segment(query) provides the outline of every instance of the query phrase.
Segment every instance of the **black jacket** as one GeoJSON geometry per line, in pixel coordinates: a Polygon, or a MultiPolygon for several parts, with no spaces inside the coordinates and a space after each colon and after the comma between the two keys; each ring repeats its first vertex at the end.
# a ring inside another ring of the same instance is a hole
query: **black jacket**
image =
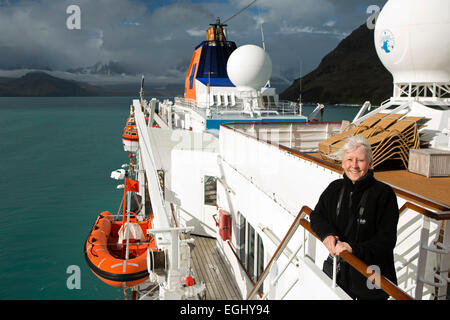
{"type": "MultiPolygon", "coordinates": [[[[371,169],[365,176],[357,180],[355,184],[344,174],[343,179],[334,180],[323,192],[314,210],[310,215],[311,227],[322,241],[329,235],[337,235],[340,241],[347,242],[352,248],[353,254],[369,266],[374,265],[379,267],[381,274],[397,285],[397,281],[394,263],[393,252],[397,237],[397,226],[399,214],[396,196],[391,187],[384,183],[375,179],[371,169]],[[364,208],[363,217],[358,217],[361,198],[364,192],[369,187],[369,191],[364,208]],[[336,214],[336,209],[341,190],[344,186],[344,192],[338,217],[336,214]],[[351,227],[346,238],[344,232],[350,219],[352,219],[351,227]]],[[[388,298],[382,290],[370,289],[366,286],[367,279],[356,270],[346,263],[342,263],[338,283],[350,296],[365,299],[388,298]]]]}

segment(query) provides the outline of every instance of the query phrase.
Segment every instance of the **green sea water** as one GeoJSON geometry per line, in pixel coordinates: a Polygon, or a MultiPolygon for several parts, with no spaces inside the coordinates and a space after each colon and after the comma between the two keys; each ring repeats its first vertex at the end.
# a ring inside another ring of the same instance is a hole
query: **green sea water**
{"type": "MultiPolygon", "coordinates": [[[[128,161],[127,154],[123,151],[121,136],[133,97],[65,97],[61,98],[0,98],[0,299],[50,300],[123,299],[123,290],[105,285],[91,272],[84,259],[83,252],[84,242],[98,214],[105,210],[117,213],[122,191],[116,189],[118,182],[110,178],[110,173],[128,161]],[[73,288],[75,274],[72,268],[79,268],[80,287],[73,288]]],[[[324,121],[352,120],[359,108],[355,107],[332,106],[325,110],[324,121]]],[[[304,114],[308,115],[315,106],[304,106],[304,114]]]]}
{"type": "Polygon", "coordinates": [[[0,168],[1,172],[0,195],[0,299],[123,299],[122,290],[104,285],[87,267],[83,254],[83,244],[96,217],[103,210],[117,212],[122,192],[116,189],[117,182],[109,177],[110,173],[128,161],[121,143],[121,133],[129,113],[130,97],[109,98],[0,98],[0,168]],[[80,289],[68,289],[67,280],[74,272],[67,273],[69,266],[78,266],[80,270],[80,289]]]}

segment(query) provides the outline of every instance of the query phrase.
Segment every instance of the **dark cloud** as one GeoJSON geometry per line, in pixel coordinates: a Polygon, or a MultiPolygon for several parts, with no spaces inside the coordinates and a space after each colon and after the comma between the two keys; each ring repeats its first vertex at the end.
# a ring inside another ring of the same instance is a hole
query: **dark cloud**
{"type": "MultiPolygon", "coordinates": [[[[207,1],[159,1],[155,2],[131,0],[72,0],[8,1],[2,0],[0,6],[0,69],[45,67],[61,71],[71,68],[91,66],[98,62],[117,61],[133,74],[147,74],[148,82],[161,83],[182,83],[194,48],[205,38],[205,29],[219,16],[224,20],[248,4],[251,0],[207,1]],[[81,30],[67,30],[66,20],[69,16],[66,12],[67,7],[74,4],[81,8],[81,30]]],[[[266,47],[274,62],[273,76],[285,80],[286,85],[299,76],[301,64],[303,74],[313,70],[324,55],[334,48],[347,35],[368,19],[367,6],[375,4],[382,7],[386,1],[346,0],[259,0],[250,8],[228,22],[229,28],[229,38],[239,45],[250,43],[261,45],[261,22],[263,22],[266,47]]]]}

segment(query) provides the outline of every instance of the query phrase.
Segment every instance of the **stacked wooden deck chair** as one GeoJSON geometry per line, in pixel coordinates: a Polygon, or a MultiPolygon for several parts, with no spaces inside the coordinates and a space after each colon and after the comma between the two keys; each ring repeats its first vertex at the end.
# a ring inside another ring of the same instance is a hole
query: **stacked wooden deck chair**
{"type": "MultiPolygon", "coordinates": [[[[384,132],[388,128],[392,125],[399,119],[403,116],[399,114],[391,114],[386,116],[385,116],[378,121],[375,125],[368,129],[360,132],[358,135],[362,136],[369,140],[369,138],[373,137],[384,132]]],[[[336,143],[335,143],[331,149],[332,153],[336,152],[342,147],[343,147],[346,142],[347,141],[343,140],[336,143]]]]}
{"type": "Polygon", "coordinates": [[[409,149],[414,149],[419,148],[420,142],[418,130],[421,128],[417,123],[424,118],[422,117],[407,117],[398,121],[383,132],[368,139],[368,141],[371,145],[373,154],[373,167],[375,167],[387,160],[393,160],[397,159],[401,160],[405,168],[408,168],[409,154],[409,149]]]}
{"type": "MultiPolygon", "coordinates": [[[[319,144],[319,152],[323,153],[327,155],[331,155],[339,150],[346,142],[345,138],[355,135],[359,135],[364,137],[367,139],[380,133],[383,132],[400,118],[403,116],[400,114],[388,114],[390,115],[382,114],[376,114],[374,119],[370,118],[366,120],[371,120],[370,126],[365,126],[363,121],[359,126],[360,130],[356,130],[352,132],[350,130],[345,132],[346,134],[339,138],[338,140],[327,146],[328,148],[326,149],[319,144]]],[[[326,146],[327,141],[337,136],[333,136],[325,141],[326,146]]]]}
{"type": "Polygon", "coordinates": [[[319,143],[319,152],[323,155],[328,155],[332,153],[335,149],[334,144],[338,143],[350,136],[357,135],[361,133],[366,130],[370,129],[384,117],[387,115],[385,114],[378,113],[362,122],[358,125],[343,131],[342,132],[331,137],[319,143]]]}
{"type": "Polygon", "coordinates": [[[333,153],[337,152],[346,142],[347,137],[355,135],[360,135],[365,137],[371,145],[373,154],[373,168],[387,160],[401,160],[404,166],[408,168],[409,153],[409,149],[420,147],[420,140],[418,130],[422,127],[417,124],[424,118],[422,117],[407,117],[400,119],[404,115],[396,114],[391,114],[387,115],[383,114],[372,126],[363,130],[353,130],[353,132],[345,131],[350,134],[344,135],[340,134],[339,138],[334,140],[335,136],[322,142],[323,146],[319,146],[319,151],[324,158],[333,159],[333,153]]]}

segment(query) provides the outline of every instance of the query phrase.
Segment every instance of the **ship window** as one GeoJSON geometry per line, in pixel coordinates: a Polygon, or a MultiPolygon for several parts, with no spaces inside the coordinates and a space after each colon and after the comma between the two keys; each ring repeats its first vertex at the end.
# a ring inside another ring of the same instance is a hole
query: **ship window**
{"type": "MultiPolygon", "coordinates": [[[[257,233],[253,227],[239,211],[237,214],[236,229],[236,248],[237,254],[242,263],[245,267],[248,273],[255,282],[259,279],[263,272],[265,267],[264,260],[264,245],[261,236],[257,233]]],[[[263,285],[261,285],[259,290],[263,293],[263,285]]]]}
{"type": "Polygon", "coordinates": [[[228,105],[230,105],[231,107],[232,103],[231,95],[229,95],[227,96],[228,100],[228,105]]]}
{"type": "Polygon", "coordinates": [[[218,105],[218,100],[217,102],[218,98],[217,100],[217,95],[213,95],[213,97],[214,105],[218,105]]]}
{"type": "Polygon", "coordinates": [[[217,178],[212,176],[205,176],[204,179],[204,204],[207,205],[216,206],[217,200],[216,202],[217,196],[217,178]]]}
{"type": "Polygon", "coordinates": [[[236,226],[236,246],[238,253],[238,255],[241,261],[245,261],[245,248],[246,240],[245,242],[246,228],[246,220],[244,216],[239,212],[238,211],[238,216],[236,226]]]}
{"type": "Polygon", "coordinates": [[[255,245],[254,247],[255,241],[255,231],[253,227],[249,224],[248,223],[247,245],[247,249],[246,264],[247,270],[254,281],[254,269],[255,263],[254,259],[255,255],[255,245]]]}
{"type": "MultiPolygon", "coordinates": [[[[256,275],[256,280],[259,279],[262,274],[264,270],[265,265],[264,264],[264,248],[262,240],[260,236],[258,234],[257,237],[257,254],[256,265],[257,265],[256,269],[257,277],[256,275]]],[[[263,291],[262,285],[261,284],[260,291],[263,291]]]]}

